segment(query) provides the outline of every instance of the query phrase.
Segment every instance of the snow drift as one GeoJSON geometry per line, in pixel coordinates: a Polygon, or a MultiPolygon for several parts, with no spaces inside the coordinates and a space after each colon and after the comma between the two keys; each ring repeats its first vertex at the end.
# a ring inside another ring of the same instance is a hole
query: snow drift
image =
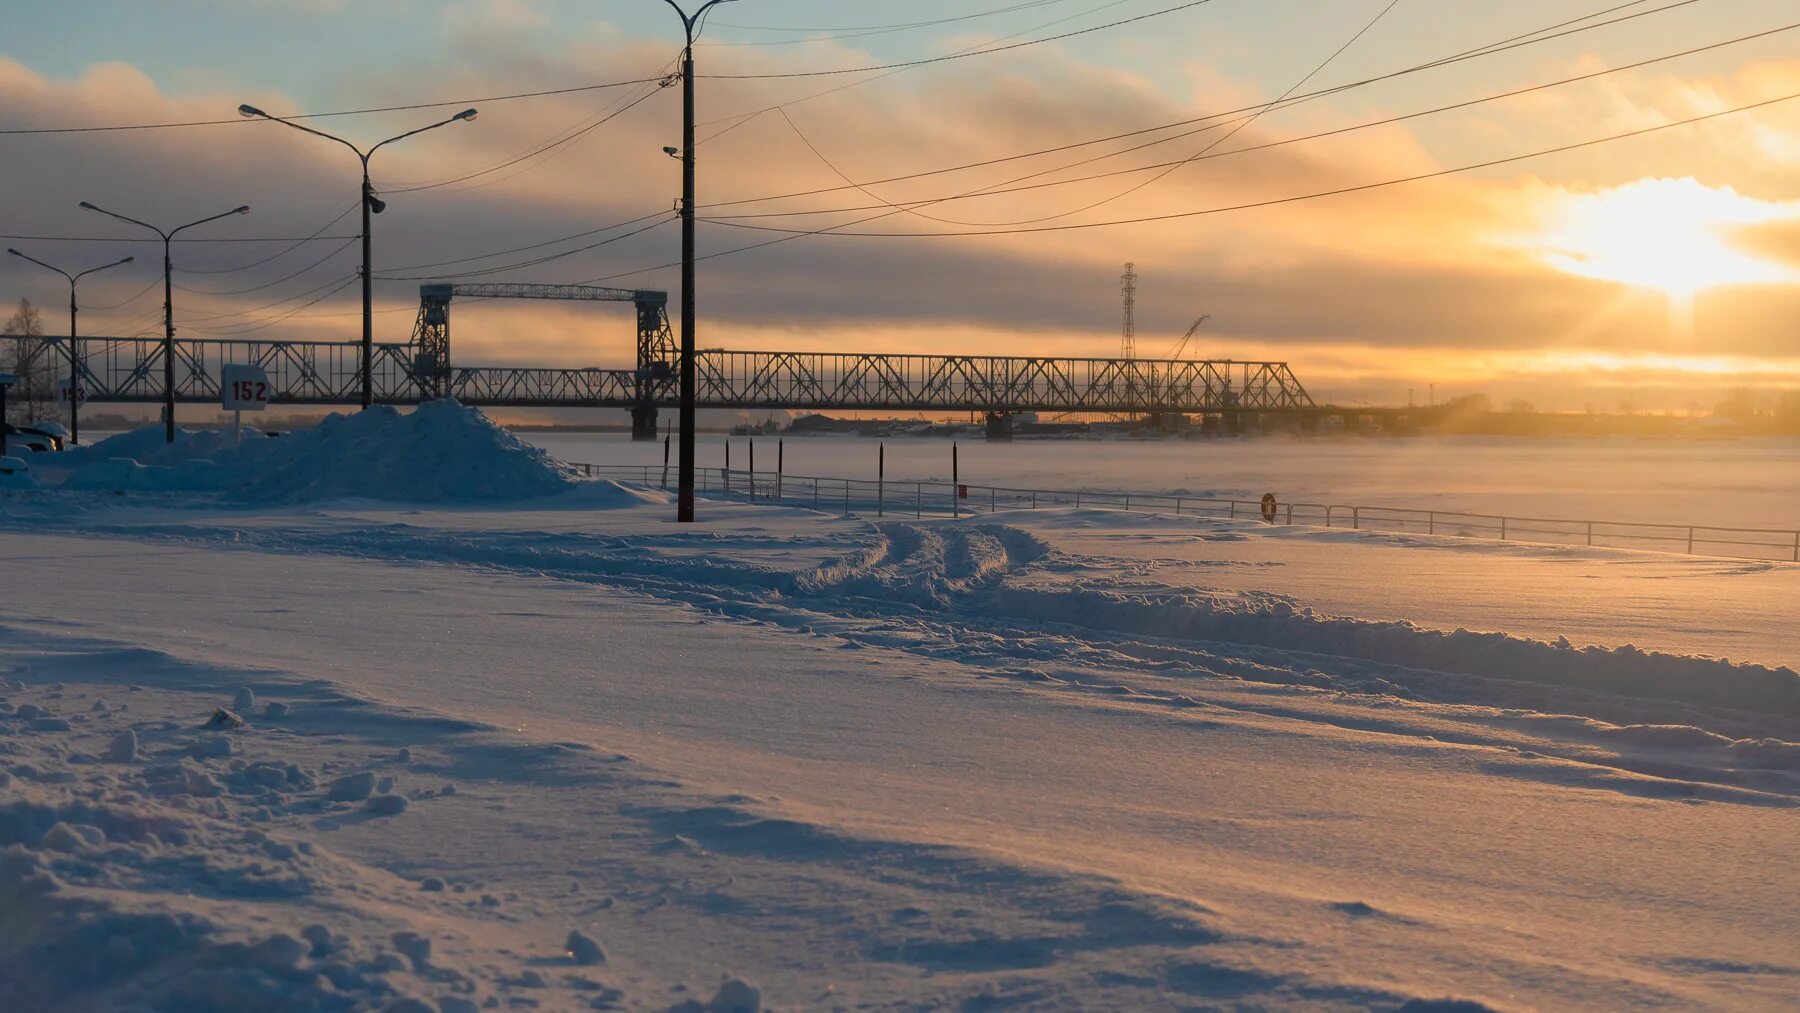
{"type": "Polygon", "coordinates": [[[251,504],[285,504],[345,498],[438,503],[486,502],[534,498],[566,491],[577,483],[572,471],[499,427],[478,410],[449,399],[427,403],[407,415],[383,405],[359,413],[330,415],[315,428],[273,438],[249,428],[239,443],[229,431],[178,432],[175,443],[165,443],[160,427],[145,427],[66,454],[62,462],[74,466],[61,487],[88,491],[208,493],[251,504]]]}

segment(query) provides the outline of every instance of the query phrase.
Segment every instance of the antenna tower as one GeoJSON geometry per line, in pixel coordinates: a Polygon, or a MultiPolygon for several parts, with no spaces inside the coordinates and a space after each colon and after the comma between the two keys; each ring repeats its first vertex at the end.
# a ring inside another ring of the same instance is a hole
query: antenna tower
{"type": "Polygon", "coordinates": [[[1137,274],[1133,263],[1127,262],[1121,281],[1121,289],[1123,305],[1123,323],[1121,357],[1126,360],[1134,360],[1136,350],[1134,313],[1137,284],[1137,274]]]}

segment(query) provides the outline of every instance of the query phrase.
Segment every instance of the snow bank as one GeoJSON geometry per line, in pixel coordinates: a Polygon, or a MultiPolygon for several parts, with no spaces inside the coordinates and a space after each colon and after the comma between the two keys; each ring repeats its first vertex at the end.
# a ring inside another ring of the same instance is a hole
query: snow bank
{"type": "Polygon", "coordinates": [[[993,608],[1005,616],[1136,635],[1224,642],[1359,659],[1410,668],[1730,708],[1800,720],[1800,674],[1788,667],[1775,668],[1720,659],[1647,651],[1631,645],[1575,647],[1564,638],[1552,643],[1502,633],[1427,629],[1402,621],[1385,622],[1324,615],[1281,599],[1254,593],[1213,593],[1137,587],[1112,590],[1092,585],[1007,582],[994,589],[993,608]]]}
{"type": "Polygon", "coordinates": [[[462,503],[526,499],[564,492],[577,484],[572,471],[499,427],[478,410],[448,399],[425,404],[406,415],[386,405],[358,413],[330,415],[315,428],[273,438],[247,428],[240,444],[230,431],[178,432],[175,443],[166,443],[159,426],[136,430],[66,454],[59,463],[74,465],[62,488],[87,491],[209,493],[251,504],[282,504],[348,498],[409,502],[462,503]]]}

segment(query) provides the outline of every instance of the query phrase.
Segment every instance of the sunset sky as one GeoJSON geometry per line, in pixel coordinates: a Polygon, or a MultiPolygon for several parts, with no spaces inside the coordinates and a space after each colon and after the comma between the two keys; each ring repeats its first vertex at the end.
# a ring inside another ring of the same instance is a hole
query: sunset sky
{"type": "MultiPolygon", "coordinates": [[[[1553,409],[1710,405],[1728,387],[1800,387],[1800,98],[1633,138],[1419,181],[1256,208],[1198,213],[1378,183],[1574,144],[1800,94],[1800,10],[1788,0],[1517,0],[1214,0],[1161,14],[1178,0],[740,1],[716,10],[698,52],[702,223],[701,253],[716,253],[787,236],[744,226],[884,235],[815,235],[704,261],[701,270],[702,347],[1112,355],[1119,349],[1119,270],[1137,264],[1139,355],[1165,356],[1195,316],[1211,314],[1189,354],[1286,360],[1320,400],[1391,402],[1480,391],[1553,409]],[[1166,126],[1412,68],[1510,40],[1523,44],[1264,113],[1166,126]],[[1431,115],[1240,154],[1233,152],[1649,61],[1661,62],[1431,115]],[[860,68],[1009,45],[1146,15],[1142,20],[1051,42],[901,69],[803,77],[737,77],[860,68]],[[1054,183],[894,212],[884,204],[1054,183]],[[1672,53],[1772,33],[1675,59],[1672,53]]],[[[0,131],[230,119],[221,126],[0,136],[0,232],[16,237],[137,237],[76,205],[79,200],[174,225],[244,203],[254,212],[195,231],[196,238],[353,236],[357,161],[343,148],[273,123],[237,120],[241,101],[280,115],[440,101],[451,107],[305,121],[366,144],[475,106],[480,117],[382,150],[373,167],[389,208],[375,226],[378,341],[408,337],[422,275],[677,289],[679,228],[670,222],[580,253],[571,251],[651,225],[679,191],[679,88],[638,85],[508,101],[477,98],[661,76],[677,59],[680,26],[661,0],[71,0],[10,6],[0,48],[0,131]]],[[[351,339],[359,332],[354,241],[195,243],[177,249],[176,319],[184,335],[351,339]]],[[[470,303],[455,309],[454,354],[465,363],[616,365],[629,360],[632,325],[618,306],[470,303]]],[[[138,264],[84,282],[83,333],[130,336],[161,324],[154,245],[17,239],[5,243],[73,270],[136,253],[138,264]]],[[[67,290],[53,274],[0,257],[0,298],[30,297],[59,329],[67,290]]]]}

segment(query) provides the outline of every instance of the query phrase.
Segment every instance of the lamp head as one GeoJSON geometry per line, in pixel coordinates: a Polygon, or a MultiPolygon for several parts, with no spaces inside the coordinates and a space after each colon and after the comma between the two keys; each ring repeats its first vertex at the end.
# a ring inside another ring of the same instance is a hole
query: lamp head
{"type": "Polygon", "coordinates": [[[662,149],[665,154],[673,158],[678,157],[680,153],[678,148],[674,146],[664,146],[662,149]]]}
{"type": "Polygon", "coordinates": [[[246,214],[251,210],[250,206],[246,205],[234,209],[230,214],[246,214]]]}
{"type": "Polygon", "coordinates": [[[9,254],[23,257],[24,255],[17,250],[9,247],[7,251],[9,254]]]}
{"type": "Polygon", "coordinates": [[[79,207],[89,210],[99,210],[97,207],[89,202],[81,201],[79,203],[79,207]]]}
{"type": "Polygon", "coordinates": [[[135,256],[128,256],[118,263],[122,264],[127,264],[135,262],[135,256]]]}
{"type": "Polygon", "coordinates": [[[471,108],[455,115],[452,119],[467,121],[472,121],[476,119],[477,115],[477,109],[471,108]]]}
{"type": "Polygon", "coordinates": [[[267,117],[266,113],[258,108],[248,104],[241,104],[238,108],[239,114],[245,117],[267,117]]]}
{"type": "Polygon", "coordinates": [[[378,214],[382,213],[386,210],[387,206],[386,202],[371,192],[366,199],[368,201],[369,209],[372,214],[378,214]]]}

